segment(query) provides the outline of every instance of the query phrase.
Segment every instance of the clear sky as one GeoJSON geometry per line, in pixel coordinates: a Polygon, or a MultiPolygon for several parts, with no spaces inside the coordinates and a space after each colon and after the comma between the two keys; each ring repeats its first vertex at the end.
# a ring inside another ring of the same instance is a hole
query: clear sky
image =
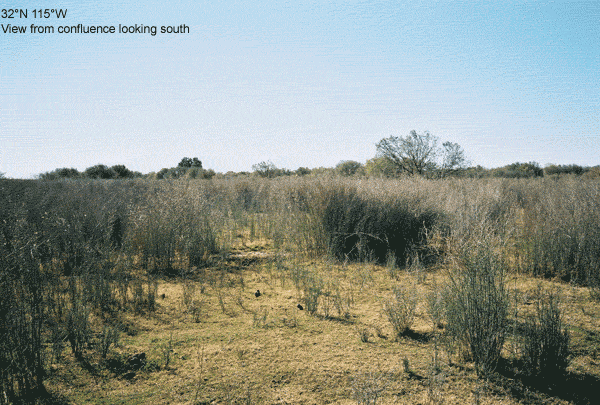
{"type": "Polygon", "coordinates": [[[442,140],[460,143],[472,163],[493,168],[515,162],[600,165],[600,1],[307,1],[43,1],[0,1],[0,9],[27,9],[29,18],[0,19],[1,25],[26,26],[26,34],[0,33],[0,170],[9,177],[26,178],[61,167],[84,169],[95,164],[120,165],[145,173],[175,166],[184,157],[199,157],[205,167],[218,171],[250,171],[253,164],[269,160],[281,168],[334,166],[343,159],[363,162],[375,156],[375,145],[381,138],[428,130],[442,140]],[[79,25],[156,26],[159,33],[58,34],[58,27],[79,25]],[[43,8],[67,10],[66,18],[35,19],[32,11],[43,8]],[[160,34],[160,27],[187,25],[190,33],[160,34]],[[55,33],[32,34],[29,25],[54,26],[55,33]]]}

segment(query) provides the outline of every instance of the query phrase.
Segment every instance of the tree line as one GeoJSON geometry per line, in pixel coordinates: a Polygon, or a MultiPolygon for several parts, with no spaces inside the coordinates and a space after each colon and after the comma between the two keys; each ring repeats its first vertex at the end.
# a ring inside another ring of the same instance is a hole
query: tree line
{"type": "Polygon", "coordinates": [[[211,169],[204,169],[200,160],[196,157],[192,158],[184,157],[177,166],[146,174],[132,171],[122,165],[108,166],[100,164],[91,167],[82,172],[72,168],[62,168],[38,175],[41,180],[50,180],[70,178],[107,179],[149,178],[154,179],[210,179],[216,176],[223,178],[243,176],[254,176],[266,178],[272,178],[284,176],[318,176],[329,175],[379,177],[394,178],[408,176],[420,176],[430,178],[461,177],[475,178],[488,177],[521,178],[568,175],[583,175],[587,177],[600,177],[600,166],[585,167],[574,164],[566,165],[548,165],[543,169],[538,162],[517,162],[498,168],[488,169],[479,165],[471,166],[462,147],[457,143],[445,142],[440,145],[439,138],[426,131],[420,134],[413,130],[406,136],[391,136],[380,140],[376,145],[376,156],[363,164],[353,160],[343,160],[332,168],[323,167],[311,169],[303,167],[293,170],[278,167],[268,160],[252,165],[252,172],[237,172],[217,173],[211,169]]]}

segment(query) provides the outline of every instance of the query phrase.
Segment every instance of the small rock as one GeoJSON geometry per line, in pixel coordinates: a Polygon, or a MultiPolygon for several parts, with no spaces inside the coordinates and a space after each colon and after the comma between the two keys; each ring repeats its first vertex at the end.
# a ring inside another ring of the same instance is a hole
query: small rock
{"type": "Polygon", "coordinates": [[[260,291],[258,290],[256,290],[256,292],[254,294],[256,298],[260,297],[262,295],[260,291]]]}

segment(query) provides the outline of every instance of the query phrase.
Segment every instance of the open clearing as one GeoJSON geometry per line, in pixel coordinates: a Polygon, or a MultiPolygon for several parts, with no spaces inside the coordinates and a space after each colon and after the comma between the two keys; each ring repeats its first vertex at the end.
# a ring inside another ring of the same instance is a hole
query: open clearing
{"type": "MultiPolygon", "coordinates": [[[[436,292],[445,279],[443,267],[421,272],[398,270],[393,278],[389,268],[371,263],[346,264],[325,260],[305,260],[277,254],[267,243],[252,243],[233,252],[220,266],[202,269],[186,280],[165,278],[158,283],[156,312],[136,316],[129,314],[118,315],[111,322],[127,332],[122,334],[119,347],[112,350],[109,359],[120,359],[121,363],[135,353],[146,353],[148,366],[131,376],[128,367],[118,368],[91,356],[85,365],[72,359],[53,367],[46,386],[52,392],[58,392],[66,403],[129,404],[161,403],[184,404],[242,403],[293,404],[356,403],[361,391],[379,393],[378,404],[471,403],[494,404],[541,403],[593,403],[600,380],[598,352],[600,348],[600,304],[591,300],[587,289],[515,275],[510,275],[509,288],[521,292],[520,313],[530,309],[530,297],[540,283],[561,288],[566,320],[572,335],[573,358],[567,377],[561,382],[524,380],[517,377],[508,361],[500,363],[497,375],[489,381],[479,380],[471,362],[459,363],[449,357],[442,338],[442,330],[433,327],[426,308],[428,295],[436,292]],[[327,317],[322,306],[313,316],[296,306],[304,300],[292,281],[291,269],[300,267],[314,270],[339,287],[349,302],[346,316],[338,314],[332,303],[327,317]],[[391,295],[393,286],[415,289],[419,298],[414,325],[405,337],[397,338],[382,309],[382,301],[391,295]]],[[[514,358],[509,342],[503,353],[504,359],[514,358]]]]}

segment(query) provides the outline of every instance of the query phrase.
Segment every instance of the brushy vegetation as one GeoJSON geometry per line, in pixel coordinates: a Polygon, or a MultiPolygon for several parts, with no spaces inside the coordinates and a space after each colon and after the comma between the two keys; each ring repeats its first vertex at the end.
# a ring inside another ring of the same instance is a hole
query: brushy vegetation
{"type": "Polygon", "coordinates": [[[445,315],[447,322],[447,333],[465,356],[474,362],[478,375],[487,376],[496,368],[508,331],[509,296],[506,287],[506,269],[502,261],[494,251],[494,245],[483,232],[480,237],[465,242],[459,249],[454,267],[451,271],[448,284],[444,292],[445,315]]]}
{"type": "MultiPolygon", "coordinates": [[[[268,239],[279,252],[313,259],[327,257],[344,266],[356,262],[365,264],[353,277],[354,287],[369,285],[368,265],[384,264],[395,280],[403,269],[419,269],[419,284],[424,284],[427,269],[449,268],[449,281],[443,293],[430,296],[429,310],[435,327],[445,326],[443,341],[454,341],[483,377],[494,372],[509,332],[509,302],[505,276],[511,272],[564,280],[597,291],[600,281],[600,184],[597,180],[565,176],[533,179],[459,179],[429,180],[414,178],[401,180],[291,177],[153,181],[140,179],[40,181],[0,180],[0,388],[3,402],[16,402],[42,392],[49,365],[63,360],[68,347],[76,360],[86,364],[91,357],[106,360],[128,329],[118,322],[124,312],[149,317],[157,307],[159,281],[166,276],[186,279],[182,309],[197,324],[205,314],[196,292],[210,285],[218,295],[223,314],[233,316],[232,299],[246,312],[251,312],[240,296],[226,292],[245,282],[228,263],[233,244],[268,239]],[[205,268],[218,268],[216,273],[205,273],[205,268]]],[[[536,313],[524,322],[521,355],[530,375],[563,375],[570,362],[569,339],[556,296],[550,294],[539,300],[536,313]]],[[[344,290],[336,279],[320,273],[315,267],[279,260],[272,269],[283,287],[287,277],[293,281],[299,300],[308,314],[350,323],[355,306],[352,288],[344,290]]],[[[398,336],[410,331],[418,301],[406,289],[397,289],[383,307],[398,336]]],[[[267,331],[278,322],[266,308],[254,312],[254,324],[267,331]]],[[[357,382],[356,401],[376,401],[358,392],[379,390],[357,382]]],[[[163,351],[165,367],[171,364],[172,343],[163,351]]],[[[372,336],[366,331],[362,341],[372,336]]]]}
{"type": "Polygon", "coordinates": [[[410,329],[414,321],[418,298],[414,286],[409,286],[405,289],[397,287],[394,288],[392,297],[383,302],[383,311],[391,324],[398,339],[399,338],[406,334],[410,329]]]}
{"type": "Polygon", "coordinates": [[[570,336],[564,325],[563,312],[560,306],[560,294],[555,291],[545,291],[539,287],[537,292],[535,312],[526,319],[523,348],[524,361],[527,372],[531,375],[545,377],[551,379],[564,375],[570,360],[569,344],[570,336]]]}

